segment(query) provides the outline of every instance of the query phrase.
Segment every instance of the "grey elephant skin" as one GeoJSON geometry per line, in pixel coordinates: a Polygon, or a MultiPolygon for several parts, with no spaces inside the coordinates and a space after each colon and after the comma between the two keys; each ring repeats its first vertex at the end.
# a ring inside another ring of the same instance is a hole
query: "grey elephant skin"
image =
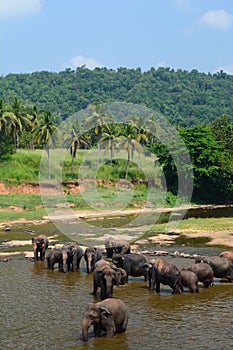
{"type": "Polygon", "coordinates": [[[128,310],[122,299],[109,298],[97,303],[89,303],[86,308],[83,314],[82,325],[82,333],[83,341],[88,341],[88,330],[93,324],[94,328],[94,333],[95,337],[99,337],[104,334],[108,337],[113,337],[116,333],[120,333],[125,332],[127,327],[128,321],[128,310]]]}
{"type": "Polygon", "coordinates": [[[65,244],[61,247],[54,247],[48,254],[46,258],[47,262],[47,268],[53,270],[56,263],[58,263],[59,269],[62,272],[75,271],[80,268],[80,263],[81,259],[84,254],[84,250],[75,243],[67,243],[69,244],[65,244]]]}
{"type": "Polygon", "coordinates": [[[213,270],[214,277],[219,278],[225,278],[229,280],[231,282],[233,282],[233,263],[230,259],[222,257],[216,256],[203,256],[201,257],[196,259],[196,262],[204,262],[210,265],[213,270]]]}
{"type": "Polygon", "coordinates": [[[96,262],[102,258],[102,252],[99,248],[93,247],[87,247],[84,253],[84,258],[86,262],[86,267],[87,273],[93,272],[96,262]]]}
{"type": "Polygon", "coordinates": [[[48,247],[49,243],[49,242],[48,238],[44,235],[39,235],[32,238],[32,242],[34,254],[34,261],[36,262],[39,260],[44,261],[45,259],[45,253],[48,247]]]}
{"type": "Polygon", "coordinates": [[[99,287],[101,290],[101,299],[112,298],[113,296],[113,286],[118,284],[117,283],[117,279],[116,272],[112,269],[110,265],[105,265],[95,268],[93,275],[93,290],[92,294],[97,296],[97,291],[99,287]]]}
{"type": "Polygon", "coordinates": [[[126,271],[122,268],[118,268],[115,264],[111,263],[108,261],[104,259],[101,259],[97,261],[95,265],[94,270],[94,272],[96,268],[102,267],[106,265],[111,267],[116,273],[116,285],[124,285],[127,281],[127,275],[126,271]]]}
{"type": "MultiPolygon", "coordinates": [[[[181,277],[182,287],[184,287],[188,288],[190,292],[194,293],[198,293],[199,292],[199,288],[198,279],[195,273],[191,271],[187,270],[181,270],[181,277]]],[[[183,288],[182,289],[183,291],[183,288]]]]}
{"type": "Polygon", "coordinates": [[[145,280],[148,280],[148,272],[144,269],[144,265],[147,261],[146,257],[140,254],[132,253],[123,255],[119,254],[113,255],[112,260],[113,263],[119,268],[123,268],[126,272],[127,276],[127,280],[128,280],[128,276],[137,277],[145,276],[144,277],[145,280]]]}
{"type": "Polygon", "coordinates": [[[156,293],[160,293],[160,284],[168,285],[172,288],[174,293],[182,293],[183,289],[182,286],[181,277],[181,273],[177,266],[175,264],[171,263],[165,259],[153,259],[144,265],[144,268],[148,271],[149,277],[149,289],[152,290],[156,289],[156,293]]]}
{"type": "Polygon", "coordinates": [[[213,286],[214,275],[213,270],[209,264],[202,262],[198,262],[200,263],[196,263],[189,266],[183,267],[182,270],[187,270],[191,271],[195,273],[197,277],[199,282],[203,283],[203,285],[207,288],[211,286],[213,286]]]}
{"type": "Polygon", "coordinates": [[[111,237],[107,238],[104,243],[105,245],[107,256],[108,258],[112,258],[113,254],[129,254],[130,252],[130,244],[125,240],[117,240],[111,237]]]}

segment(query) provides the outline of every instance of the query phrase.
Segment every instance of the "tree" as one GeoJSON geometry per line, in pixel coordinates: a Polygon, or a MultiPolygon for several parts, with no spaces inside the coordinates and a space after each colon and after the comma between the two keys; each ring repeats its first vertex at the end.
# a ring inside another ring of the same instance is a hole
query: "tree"
{"type": "Polygon", "coordinates": [[[15,142],[15,147],[18,148],[19,148],[19,133],[21,133],[23,129],[26,125],[30,124],[30,120],[28,116],[26,114],[24,107],[16,97],[13,102],[11,104],[11,109],[13,114],[17,120],[17,124],[16,122],[12,131],[15,142]]]}
{"type": "Polygon", "coordinates": [[[133,159],[133,154],[135,149],[137,151],[139,155],[143,152],[143,149],[139,142],[137,140],[137,129],[134,125],[128,124],[127,124],[123,130],[123,134],[121,136],[121,140],[122,138],[121,144],[126,151],[127,153],[127,158],[126,169],[125,178],[126,180],[128,176],[129,164],[131,159],[133,159]]]}
{"type": "Polygon", "coordinates": [[[76,157],[76,155],[77,149],[82,147],[86,149],[87,147],[88,149],[88,144],[87,140],[86,135],[77,135],[74,129],[74,127],[71,131],[71,137],[70,148],[70,152],[72,159],[71,172],[72,170],[72,178],[74,175],[74,160],[76,157]]]}
{"type": "Polygon", "coordinates": [[[38,120],[38,124],[34,127],[32,131],[34,136],[34,138],[38,145],[44,147],[47,153],[48,157],[48,179],[51,180],[51,171],[50,166],[51,168],[50,159],[50,149],[56,144],[57,134],[57,126],[55,122],[55,116],[50,113],[52,112],[48,111],[44,111],[44,113],[42,114],[38,120]]]}

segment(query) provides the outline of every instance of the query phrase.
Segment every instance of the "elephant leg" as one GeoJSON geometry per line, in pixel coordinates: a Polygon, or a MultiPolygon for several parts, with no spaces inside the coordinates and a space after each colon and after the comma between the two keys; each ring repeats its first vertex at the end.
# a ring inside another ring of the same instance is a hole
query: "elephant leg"
{"type": "Polygon", "coordinates": [[[160,293],[160,282],[158,281],[156,281],[156,292],[159,293],[160,293]]]}
{"type": "Polygon", "coordinates": [[[128,321],[128,315],[126,315],[125,319],[122,325],[121,331],[124,332],[125,332],[127,327],[128,321]]]}
{"type": "Polygon", "coordinates": [[[99,284],[95,277],[94,276],[93,287],[93,292],[92,293],[95,297],[97,295],[97,291],[99,286],[99,284]]]}
{"type": "Polygon", "coordinates": [[[101,337],[101,327],[99,323],[95,324],[94,325],[94,336],[97,337],[101,337]]]}

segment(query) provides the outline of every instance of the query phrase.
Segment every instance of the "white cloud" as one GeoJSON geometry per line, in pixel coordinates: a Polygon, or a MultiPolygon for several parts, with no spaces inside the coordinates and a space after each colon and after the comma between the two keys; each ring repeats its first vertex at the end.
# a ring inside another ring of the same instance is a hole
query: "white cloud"
{"type": "Polygon", "coordinates": [[[220,29],[227,29],[233,22],[233,15],[229,13],[222,9],[223,10],[211,10],[206,12],[200,19],[200,23],[203,24],[207,25],[220,29]]]}
{"type": "Polygon", "coordinates": [[[90,69],[94,69],[96,67],[103,67],[103,65],[99,63],[94,59],[92,58],[88,58],[81,55],[78,56],[74,57],[73,57],[70,62],[72,68],[80,67],[85,65],[86,67],[90,69]]]}
{"type": "Polygon", "coordinates": [[[0,17],[6,17],[4,18],[15,17],[20,17],[26,15],[40,12],[41,8],[41,0],[0,0],[0,17]]]}

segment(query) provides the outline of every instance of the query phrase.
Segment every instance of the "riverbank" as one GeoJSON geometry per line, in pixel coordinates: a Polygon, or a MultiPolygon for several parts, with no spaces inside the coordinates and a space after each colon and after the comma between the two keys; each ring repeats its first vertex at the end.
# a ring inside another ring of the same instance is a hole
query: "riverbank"
{"type": "MultiPolygon", "coordinates": [[[[133,240],[133,243],[139,250],[142,246],[145,250],[147,246],[158,247],[162,247],[171,246],[177,243],[177,239],[182,240],[183,243],[178,243],[181,245],[190,245],[197,240],[202,240],[204,246],[220,246],[224,248],[233,249],[233,217],[205,218],[197,218],[193,217],[185,220],[181,220],[176,228],[171,232],[166,232],[166,223],[155,223],[150,229],[150,231],[140,236],[133,240]]],[[[9,239],[11,231],[17,231],[16,228],[23,225],[30,224],[31,230],[30,237],[37,231],[36,227],[49,223],[63,222],[67,221],[67,223],[73,220],[95,221],[112,218],[116,219],[132,215],[136,216],[143,213],[152,213],[156,211],[163,212],[168,212],[173,210],[173,208],[165,208],[153,210],[148,209],[133,209],[120,211],[106,210],[108,211],[85,210],[72,210],[72,211],[61,209],[55,211],[51,217],[46,215],[40,220],[28,220],[24,218],[0,223],[0,233],[1,241],[7,242],[6,246],[0,249],[0,256],[7,256],[13,254],[23,254],[29,258],[32,252],[28,250],[28,247],[31,243],[31,239],[24,239],[20,233],[14,233],[14,239],[9,239]],[[16,250],[20,247],[27,246],[27,249],[16,250]],[[16,251],[11,252],[14,247],[16,251]]],[[[121,228],[115,228],[114,233],[114,238],[118,239],[123,238],[132,242],[132,232],[138,230],[138,227],[130,227],[128,236],[126,229],[122,235],[121,228]]],[[[211,209],[215,210],[218,208],[222,209],[224,206],[191,206],[176,208],[176,212],[180,210],[204,210],[211,209]]],[[[56,235],[49,237],[51,242],[57,239],[56,235]]]]}

